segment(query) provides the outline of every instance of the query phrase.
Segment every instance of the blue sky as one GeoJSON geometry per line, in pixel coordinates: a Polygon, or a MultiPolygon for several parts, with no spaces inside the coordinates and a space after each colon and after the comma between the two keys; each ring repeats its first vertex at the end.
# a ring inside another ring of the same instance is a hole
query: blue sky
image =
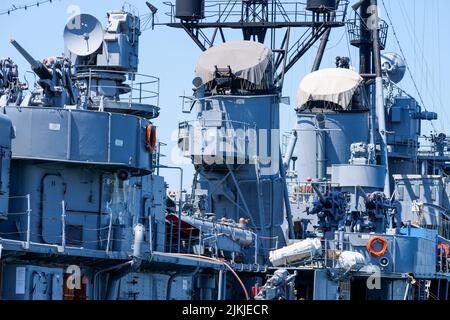
{"type": "MultiPolygon", "coordinates": [[[[384,0],[394,24],[401,45],[427,109],[440,113],[440,120],[436,121],[435,126],[438,131],[449,133],[450,116],[446,102],[450,100],[449,74],[450,70],[450,42],[448,38],[450,27],[447,22],[446,12],[450,12],[450,0],[384,0]]],[[[196,62],[201,52],[184,31],[158,26],[153,30],[145,31],[141,37],[140,56],[140,72],[157,76],[161,79],[160,101],[161,115],[155,122],[158,126],[158,138],[170,145],[162,152],[168,155],[162,162],[171,166],[170,154],[175,145],[173,138],[179,122],[193,117],[181,112],[181,100],[179,96],[190,95],[196,62]]],[[[39,60],[45,57],[61,54],[64,50],[62,33],[69,15],[66,11],[70,5],[78,5],[82,12],[94,15],[106,26],[106,10],[122,8],[123,1],[115,0],[54,0],[54,4],[43,4],[39,8],[33,7],[26,11],[21,10],[0,16],[0,57],[11,57],[19,66],[22,76],[29,67],[9,43],[9,38],[14,37],[39,60]]],[[[289,131],[295,124],[295,99],[298,83],[310,71],[314,58],[315,50],[311,50],[286,77],[283,95],[291,97],[291,106],[282,105],[281,110],[281,124],[283,131],[289,131]]],[[[358,65],[356,49],[347,46],[345,28],[333,31],[322,67],[332,67],[336,56],[351,56],[353,65],[358,65]]],[[[34,3],[30,0],[1,0],[0,5],[0,12],[14,5],[34,3]]],[[[166,7],[161,3],[165,0],[151,0],[153,4],[160,9],[157,16],[159,22],[167,21],[166,7]]],[[[178,178],[176,172],[163,171],[171,189],[178,190],[178,178]]],[[[412,95],[419,98],[410,79],[408,75],[399,85],[412,95]]],[[[386,51],[399,52],[398,45],[390,29],[386,51]]],[[[190,188],[193,170],[189,164],[185,168],[185,188],[190,188]]],[[[136,6],[141,15],[149,12],[143,0],[128,2],[136,6]]],[[[424,133],[428,133],[432,128],[426,124],[424,133]]],[[[381,13],[383,19],[387,18],[382,6],[381,13]]],[[[294,35],[299,35],[298,30],[294,35]]]]}

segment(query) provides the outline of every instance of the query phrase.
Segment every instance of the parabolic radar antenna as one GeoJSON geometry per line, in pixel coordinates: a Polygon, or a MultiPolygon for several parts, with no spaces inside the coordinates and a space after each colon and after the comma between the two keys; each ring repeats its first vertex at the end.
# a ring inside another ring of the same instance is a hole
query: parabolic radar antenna
{"type": "Polygon", "coordinates": [[[67,24],[64,31],[64,41],[67,48],[73,54],[80,56],[87,56],[93,54],[99,49],[103,42],[104,31],[101,24],[94,16],[87,14],[81,14],[74,17],[67,24]]]}
{"type": "Polygon", "coordinates": [[[386,72],[390,79],[392,81],[397,84],[402,81],[404,77],[407,70],[406,62],[402,56],[396,53],[387,52],[381,55],[382,61],[382,67],[384,72],[386,72]]]}

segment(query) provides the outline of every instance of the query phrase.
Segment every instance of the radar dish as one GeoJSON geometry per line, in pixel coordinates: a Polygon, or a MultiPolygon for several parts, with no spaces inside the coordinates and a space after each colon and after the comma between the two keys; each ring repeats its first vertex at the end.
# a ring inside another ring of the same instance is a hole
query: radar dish
{"type": "Polygon", "coordinates": [[[67,24],[64,31],[64,39],[65,45],[70,52],[79,56],[87,56],[94,53],[99,49],[103,42],[104,31],[101,24],[94,16],[87,14],[81,14],[72,18],[67,24]]]}
{"type": "Polygon", "coordinates": [[[195,77],[193,80],[192,85],[193,83],[194,87],[198,89],[199,88],[203,85],[203,81],[202,78],[198,77],[195,77]]]}
{"type": "Polygon", "coordinates": [[[382,66],[383,70],[388,76],[391,81],[397,84],[397,83],[401,82],[405,75],[407,70],[406,62],[402,56],[398,54],[388,52],[381,55],[382,61],[382,66]]]}

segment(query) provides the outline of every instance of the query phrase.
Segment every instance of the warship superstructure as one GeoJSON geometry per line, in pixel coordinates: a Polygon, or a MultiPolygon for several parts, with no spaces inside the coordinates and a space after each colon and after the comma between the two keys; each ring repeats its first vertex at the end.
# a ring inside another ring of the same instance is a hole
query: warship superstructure
{"type": "MultiPolygon", "coordinates": [[[[183,156],[192,160],[195,171],[190,192],[180,191],[176,198],[167,193],[167,185],[158,169],[180,170],[182,184],[184,169],[161,164],[157,119],[161,111],[159,107],[159,78],[138,73],[141,19],[131,8],[109,11],[107,27],[90,14],[78,14],[67,23],[64,31],[65,55],[36,60],[20,43],[20,38],[10,42],[29,63],[38,80],[32,89],[20,80],[18,66],[9,58],[0,61],[0,164],[0,297],[7,300],[412,300],[449,299],[450,263],[449,140],[444,133],[423,137],[422,122],[438,120],[438,114],[429,111],[400,87],[408,67],[401,54],[385,52],[389,25],[378,17],[377,0],[363,0],[351,5],[347,0],[282,1],[278,0],[177,0],[174,4],[166,2],[170,21],[159,26],[183,29],[202,51],[193,79],[193,97],[186,97],[185,111],[194,119],[182,119],[173,127],[178,130],[178,146],[183,156]],[[294,109],[298,121],[285,145],[281,144],[280,105],[290,101],[282,95],[285,76],[316,44],[320,44],[310,74],[300,81],[294,109]],[[359,49],[359,62],[338,56],[335,68],[320,68],[332,29],[347,26],[350,44],[359,49]],[[242,39],[227,41],[227,30],[242,30],[242,39]],[[297,39],[293,29],[302,31],[297,39]]],[[[153,16],[158,8],[146,2],[153,16]]]]}

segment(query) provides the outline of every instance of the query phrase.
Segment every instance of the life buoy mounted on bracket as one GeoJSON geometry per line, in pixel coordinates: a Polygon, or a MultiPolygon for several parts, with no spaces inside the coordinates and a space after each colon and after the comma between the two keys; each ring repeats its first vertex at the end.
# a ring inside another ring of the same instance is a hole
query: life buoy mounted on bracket
{"type": "Polygon", "coordinates": [[[372,256],[377,257],[382,257],[386,254],[388,247],[388,243],[386,239],[384,237],[380,236],[376,236],[369,241],[367,245],[367,249],[371,254],[372,256]],[[383,247],[379,250],[376,250],[374,247],[375,242],[376,243],[380,243],[382,246],[383,247]]]}
{"type": "Polygon", "coordinates": [[[156,140],[157,142],[156,135],[156,127],[151,123],[149,123],[146,128],[146,150],[150,153],[154,153],[156,150],[156,140]]]}

